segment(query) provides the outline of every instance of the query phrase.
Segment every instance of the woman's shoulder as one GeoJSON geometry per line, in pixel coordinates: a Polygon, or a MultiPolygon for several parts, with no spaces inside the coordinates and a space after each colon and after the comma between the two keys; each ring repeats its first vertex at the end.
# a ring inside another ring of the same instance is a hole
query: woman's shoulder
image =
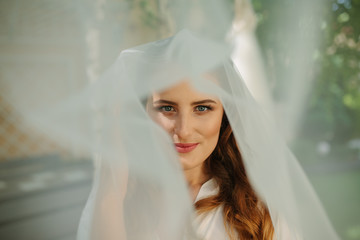
{"type": "MultiPolygon", "coordinates": [[[[222,239],[227,240],[229,239],[224,225],[223,208],[223,204],[214,209],[205,213],[197,215],[195,222],[199,236],[206,240],[215,240],[222,239]]],[[[215,179],[210,179],[202,185],[198,194],[195,201],[198,201],[205,198],[215,195],[219,192],[219,188],[217,183],[215,179]]]]}
{"type": "Polygon", "coordinates": [[[206,213],[201,214],[196,217],[197,233],[205,240],[217,240],[221,239],[228,240],[228,235],[225,228],[224,221],[223,212],[223,208],[221,204],[220,206],[206,213]]]}

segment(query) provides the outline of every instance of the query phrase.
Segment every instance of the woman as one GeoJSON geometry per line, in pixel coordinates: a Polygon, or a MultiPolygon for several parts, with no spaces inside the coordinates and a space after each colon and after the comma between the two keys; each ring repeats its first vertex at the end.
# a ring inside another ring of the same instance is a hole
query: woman
{"type": "Polygon", "coordinates": [[[57,131],[57,135],[67,139],[80,148],[96,154],[96,172],[92,191],[83,213],[79,229],[78,239],[208,239],[338,239],[326,217],[318,200],[301,168],[282,140],[272,122],[252,97],[229,59],[231,51],[226,44],[207,39],[184,30],[173,37],[123,51],[115,63],[100,80],[81,95],[64,105],[65,110],[60,109],[62,118],[55,114],[48,122],[68,131],[57,131]],[[94,108],[99,114],[95,120],[96,132],[89,131],[83,120],[90,117],[94,108]],[[71,128],[63,122],[73,124],[80,123],[71,128]],[[87,104],[90,100],[93,107],[90,111],[87,104]]]}
{"type": "Polygon", "coordinates": [[[190,192],[191,197],[200,216],[198,220],[200,225],[199,229],[200,235],[206,239],[272,239],[273,228],[268,209],[259,201],[247,178],[243,162],[230,126],[220,100],[216,97],[207,95],[193,89],[188,81],[183,81],[177,85],[160,93],[153,95],[147,106],[148,111],[154,120],[170,134],[178,154],[190,192]],[[216,225],[210,224],[216,221],[216,225]]]}

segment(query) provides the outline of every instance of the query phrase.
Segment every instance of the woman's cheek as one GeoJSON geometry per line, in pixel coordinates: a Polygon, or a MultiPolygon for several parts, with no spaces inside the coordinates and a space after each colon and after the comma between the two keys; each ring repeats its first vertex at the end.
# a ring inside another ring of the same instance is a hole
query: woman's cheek
{"type": "Polygon", "coordinates": [[[162,114],[161,113],[157,113],[154,118],[153,118],[155,122],[159,125],[165,130],[168,132],[171,132],[171,130],[173,127],[173,121],[168,118],[162,114]]]}
{"type": "Polygon", "coordinates": [[[221,121],[222,118],[218,118],[218,116],[210,116],[210,118],[205,121],[202,121],[199,125],[201,128],[204,136],[208,137],[209,138],[214,137],[218,137],[220,131],[221,121]]]}

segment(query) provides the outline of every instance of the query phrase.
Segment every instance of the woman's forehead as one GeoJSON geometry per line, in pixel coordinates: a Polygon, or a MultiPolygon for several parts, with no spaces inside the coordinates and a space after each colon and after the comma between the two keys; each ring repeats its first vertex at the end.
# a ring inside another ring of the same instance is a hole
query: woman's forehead
{"type": "Polygon", "coordinates": [[[173,86],[160,92],[157,92],[153,93],[152,97],[154,102],[159,100],[161,99],[165,99],[171,101],[183,101],[181,102],[190,101],[199,101],[205,99],[211,99],[215,101],[219,101],[219,100],[216,96],[208,94],[201,92],[192,86],[189,80],[190,79],[184,79],[184,80],[173,86]]]}

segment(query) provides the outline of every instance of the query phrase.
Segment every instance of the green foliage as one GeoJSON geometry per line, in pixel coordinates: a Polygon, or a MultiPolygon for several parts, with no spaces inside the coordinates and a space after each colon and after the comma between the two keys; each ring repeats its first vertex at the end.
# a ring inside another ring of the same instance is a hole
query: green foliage
{"type": "MultiPolygon", "coordinates": [[[[326,0],[321,9],[310,9],[314,12],[325,17],[312,20],[321,35],[323,44],[314,53],[313,72],[315,81],[309,99],[307,111],[305,115],[303,137],[338,143],[345,143],[351,139],[360,137],[360,0],[326,0]]],[[[289,68],[286,56],[288,49],[296,47],[290,44],[286,46],[282,45],[282,38],[287,35],[288,28],[297,26],[290,26],[282,19],[298,18],[300,23],[301,16],[289,16],[289,11],[293,6],[295,1],[287,0],[251,0],[258,17],[258,24],[257,35],[264,54],[269,74],[277,84],[274,94],[276,98],[281,98],[282,88],[286,83],[282,82],[278,83],[281,78],[281,72],[287,71],[289,68]]]]}
{"type": "MultiPolygon", "coordinates": [[[[349,141],[353,139],[360,139],[360,0],[315,0],[324,2],[322,9],[308,9],[322,18],[313,18],[313,23],[321,37],[322,45],[314,51],[312,63],[312,75],[313,79],[305,113],[299,136],[292,146],[295,154],[307,169],[315,170],[315,173],[308,172],[312,182],[341,238],[348,240],[360,239],[360,228],[358,203],[360,199],[359,185],[360,181],[358,166],[354,160],[360,160],[360,154],[359,141],[352,141],[353,149],[349,147],[349,141]]],[[[291,61],[287,61],[287,53],[290,48],[297,48],[291,41],[287,41],[289,45],[281,45],[283,37],[287,36],[292,26],[298,31],[302,30],[296,25],[290,26],[282,20],[289,19],[293,23],[301,19],[302,15],[288,16],[294,2],[298,3],[309,0],[296,1],[292,0],[251,0],[258,17],[258,27],[257,31],[258,39],[264,55],[271,83],[276,82],[274,96],[281,99],[282,87],[287,79],[282,79],[281,73],[285,71],[291,71],[291,61]]]]}
{"type": "Polygon", "coordinates": [[[141,18],[145,25],[151,28],[155,28],[160,27],[162,21],[160,17],[158,16],[157,9],[153,6],[151,6],[156,4],[156,8],[158,3],[155,1],[156,2],[151,5],[151,4],[149,1],[145,0],[139,0],[138,3],[140,7],[142,13],[141,18]]]}

